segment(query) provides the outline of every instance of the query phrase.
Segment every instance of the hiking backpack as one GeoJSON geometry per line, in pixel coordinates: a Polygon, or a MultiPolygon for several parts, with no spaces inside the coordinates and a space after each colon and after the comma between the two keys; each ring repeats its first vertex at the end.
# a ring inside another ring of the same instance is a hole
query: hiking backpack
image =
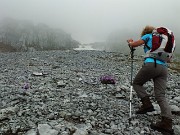
{"type": "Polygon", "coordinates": [[[173,53],[175,49],[175,41],[174,36],[172,31],[167,28],[163,27],[159,27],[154,30],[153,29],[152,36],[152,48],[147,48],[150,50],[146,52],[146,54],[145,58],[150,57],[155,58],[153,59],[157,60],[155,59],[167,62],[172,58],[173,53]]]}

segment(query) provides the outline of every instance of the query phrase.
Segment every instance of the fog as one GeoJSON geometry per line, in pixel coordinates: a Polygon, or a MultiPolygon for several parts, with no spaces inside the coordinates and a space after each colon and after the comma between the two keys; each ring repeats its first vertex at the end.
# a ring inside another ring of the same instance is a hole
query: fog
{"type": "Polygon", "coordinates": [[[141,29],[146,25],[160,26],[164,26],[168,27],[177,33],[180,33],[180,28],[179,26],[180,22],[178,18],[180,11],[179,4],[180,6],[180,0],[153,0],[149,1],[145,0],[0,0],[0,20],[6,17],[22,20],[29,20],[36,24],[39,23],[44,23],[54,28],[60,28],[70,34],[76,40],[82,43],[88,43],[101,41],[105,41],[110,33],[123,29],[132,30],[140,33],[141,29]]]}

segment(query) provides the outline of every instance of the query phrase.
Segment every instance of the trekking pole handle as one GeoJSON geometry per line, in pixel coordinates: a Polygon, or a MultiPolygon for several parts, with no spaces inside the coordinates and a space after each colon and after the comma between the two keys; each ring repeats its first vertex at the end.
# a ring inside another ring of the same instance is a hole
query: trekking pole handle
{"type": "Polygon", "coordinates": [[[131,53],[131,55],[132,60],[134,56],[134,52],[136,49],[134,47],[130,46],[129,42],[128,45],[131,51],[130,55],[131,53]]]}

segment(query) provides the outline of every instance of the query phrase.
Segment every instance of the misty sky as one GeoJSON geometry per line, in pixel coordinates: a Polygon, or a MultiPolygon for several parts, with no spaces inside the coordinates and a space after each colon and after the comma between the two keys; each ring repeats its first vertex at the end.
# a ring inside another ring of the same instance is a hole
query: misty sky
{"type": "Polygon", "coordinates": [[[180,0],[0,0],[0,21],[5,17],[9,17],[20,20],[31,20],[35,24],[40,23],[44,23],[48,25],[53,28],[62,28],[66,32],[72,35],[74,39],[82,43],[88,43],[98,41],[104,41],[110,33],[118,30],[131,29],[141,31],[145,25],[166,26],[173,30],[175,29],[179,31],[180,29],[179,12],[180,14],[180,0]]]}

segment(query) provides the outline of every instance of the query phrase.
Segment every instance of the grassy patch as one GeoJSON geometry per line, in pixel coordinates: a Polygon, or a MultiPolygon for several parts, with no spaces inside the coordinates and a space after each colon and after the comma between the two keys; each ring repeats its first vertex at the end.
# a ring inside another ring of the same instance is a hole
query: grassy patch
{"type": "Polygon", "coordinates": [[[180,61],[173,61],[173,62],[169,64],[169,68],[176,71],[180,73],[180,61]]]}
{"type": "Polygon", "coordinates": [[[5,43],[0,42],[0,52],[16,52],[17,51],[16,48],[15,48],[12,46],[8,44],[3,44],[5,43]]]}
{"type": "Polygon", "coordinates": [[[174,59],[172,63],[169,64],[169,68],[178,72],[180,72],[180,53],[175,53],[174,55],[174,59]]]}

